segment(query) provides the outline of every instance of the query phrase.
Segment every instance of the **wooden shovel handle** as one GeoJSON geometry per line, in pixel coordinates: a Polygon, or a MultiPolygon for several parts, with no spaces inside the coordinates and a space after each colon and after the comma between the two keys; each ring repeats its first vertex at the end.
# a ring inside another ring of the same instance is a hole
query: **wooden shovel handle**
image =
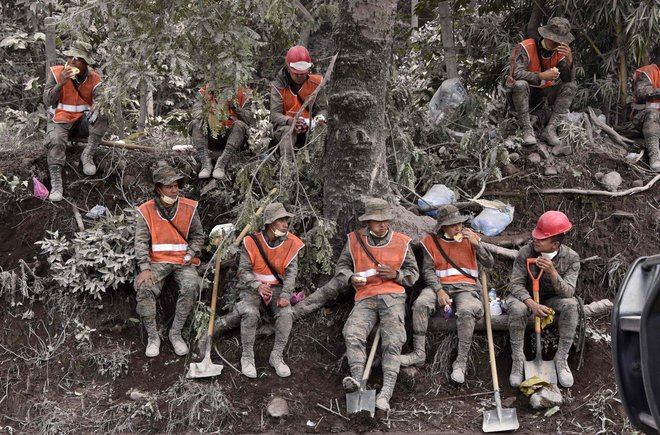
{"type": "Polygon", "coordinates": [[[485,313],[487,334],[490,364],[492,379],[495,393],[499,391],[499,385],[496,364],[493,340],[493,334],[492,330],[490,309],[487,285],[487,277],[485,271],[482,270],[480,276],[482,287],[482,296],[485,313]]]}
{"type": "MultiPolygon", "coordinates": [[[[215,253],[215,269],[210,311],[208,330],[208,337],[212,337],[214,330],[214,324],[220,277],[221,254],[219,245],[215,253]]],[[[270,203],[271,198],[276,194],[278,190],[277,188],[273,188],[268,194],[263,205],[258,208],[254,215],[254,218],[259,217],[264,211],[266,204],[270,203]]],[[[238,246],[250,230],[253,224],[248,223],[234,241],[233,244],[238,246]]]]}
{"type": "MultiPolygon", "coordinates": [[[[541,268],[539,274],[535,276],[532,272],[530,266],[537,263],[537,258],[527,258],[527,270],[529,275],[532,280],[533,284],[533,299],[536,304],[540,303],[540,298],[539,294],[540,290],[540,280],[544,272],[541,268]]],[[[541,320],[539,316],[535,316],[535,333],[541,333],[541,320]]]]}
{"type": "Polygon", "coordinates": [[[362,381],[366,381],[369,377],[373,361],[380,338],[381,333],[380,326],[378,326],[375,335],[370,352],[365,368],[364,373],[363,371],[362,381]]]}

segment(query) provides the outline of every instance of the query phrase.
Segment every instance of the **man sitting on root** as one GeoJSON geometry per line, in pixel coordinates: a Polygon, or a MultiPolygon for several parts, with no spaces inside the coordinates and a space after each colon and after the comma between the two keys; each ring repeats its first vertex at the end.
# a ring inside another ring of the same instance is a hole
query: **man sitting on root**
{"type": "Polygon", "coordinates": [[[368,336],[377,323],[380,322],[382,342],[382,356],[383,386],[376,399],[376,408],[389,412],[390,407],[389,402],[395,386],[400,366],[400,351],[406,339],[405,324],[404,326],[406,294],[404,286],[412,286],[419,276],[418,267],[414,255],[409,247],[411,239],[404,234],[392,231],[389,227],[393,214],[387,201],[380,199],[370,199],[366,201],[365,213],[357,219],[366,223],[366,227],[349,234],[348,240],[339,257],[336,270],[336,277],[340,282],[352,285],[356,290],[354,307],[345,324],[343,331],[346,344],[346,353],[351,375],[343,380],[344,389],[349,393],[357,390],[367,360],[366,343],[368,336]]]}
{"type": "Polygon", "coordinates": [[[541,39],[530,38],[522,41],[513,49],[510,71],[506,84],[507,95],[515,113],[522,131],[524,145],[533,145],[537,143],[530,119],[530,111],[542,106],[545,99],[552,107],[552,113],[544,131],[544,137],[548,145],[558,148],[561,144],[556,129],[561,119],[568,111],[577,92],[577,87],[574,76],[572,51],[569,45],[574,39],[569,21],[565,18],[555,17],[550,19],[546,25],[538,28],[541,39]]]}
{"type": "Polygon", "coordinates": [[[101,111],[96,100],[100,92],[101,76],[90,67],[94,62],[91,56],[91,45],[78,40],[65,52],[66,64],[57,66],[51,66],[43,94],[43,101],[46,106],[54,109],[54,114],[48,122],[45,143],[48,153],[47,157],[51,181],[51,191],[49,197],[52,202],[62,201],[63,194],[62,168],[65,162],[67,141],[71,138],[88,138],[88,143],[81,156],[84,175],[95,175],[97,170],[93,160],[95,152],[108,127],[107,120],[101,111]]]}
{"type": "Polygon", "coordinates": [[[262,231],[251,234],[243,240],[238,272],[240,299],[235,308],[241,317],[240,331],[242,348],[241,367],[242,373],[249,378],[257,378],[254,355],[254,342],[261,309],[266,308],[275,315],[275,336],[274,345],[268,362],[280,377],[288,377],[292,373],[283,359],[283,352],[291,332],[293,321],[293,312],[290,302],[296,279],[298,254],[305,244],[297,237],[289,232],[289,220],[294,215],[288,212],[281,203],[271,203],[264,209],[264,226],[262,231]]]}
{"type": "Polygon", "coordinates": [[[634,94],[635,100],[633,116],[634,125],[643,132],[644,137],[649,158],[649,165],[652,171],[656,172],[660,172],[660,151],[659,147],[660,135],[660,44],[658,44],[653,51],[652,56],[653,63],[642,67],[636,70],[634,76],[634,94]]]}
{"type": "Polygon", "coordinates": [[[135,236],[135,255],[140,272],[135,281],[137,312],[140,316],[149,337],[145,353],[147,357],[156,357],[160,351],[160,341],[156,320],[156,300],[160,295],[166,278],[173,276],[179,290],[174,320],[169,332],[169,338],[178,356],[186,355],[189,349],[181,336],[182,329],[198,295],[201,281],[197,271],[199,256],[205,237],[197,209],[196,201],[179,196],[179,182],[183,177],[171,167],[166,165],[156,168],[153,172],[154,191],[155,197],[138,207],[135,236]]]}
{"type": "MultiPolygon", "coordinates": [[[[226,167],[230,160],[238,151],[247,137],[249,128],[253,121],[252,114],[249,103],[251,92],[248,88],[239,87],[235,95],[229,100],[223,103],[218,101],[216,94],[207,85],[199,89],[199,98],[193,107],[192,119],[188,127],[188,131],[192,138],[201,166],[198,178],[205,179],[212,177],[219,180],[224,179],[226,175],[226,167]],[[222,146],[224,150],[213,167],[209,152],[209,145],[222,146]],[[218,119],[225,114],[227,119],[218,119]]],[[[226,88],[219,90],[226,93],[226,88]]]]}
{"type": "Polygon", "coordinates": [[[491,268],[494,262],[492,255],[480,243],[480,237],[472,230],[462,225],[469,217],[463,216],[454,205],[446,205],[438,210],[436,234],[428,234],[421,242],[424,249],[424,256],[422,274],[428,286],[423,289],[413,305],[413,339],[414,351],[410,354],[401,356],[401,366],[423,365],[425,361],[425,343],[429,317],[435,310],[437,305],[446,309],[454,303],[456,308],[458,344],[458,355],[453,364],[451,379],[457,383],[464,383],[466,366],[476,320],[484,315],[481,297],[481,285],[478,280],[477,260],[482,267],[491,268]]]}
{"type": "Polygon", "coordinates": [[[580,268],[580,258],[576,252],[562,243],[566,232],[572,228],[572,224],[564,213],[557,211],[548,211],[542,215],[532,233],[533,241],[521,248],[514,262],[510,284],[511,295],[506,298],[508,309],[509,329],[513,363],[509,380],[512,387],[519,387],[523,380],[524,355],[523,350],[525,329],[531,314],[545,319],[554,310],[561,314],[558,321],[559,339],[557,351],[554,358],[558,381],[563,388],[572,386],[574,380],[567,361],[569,351],[572,345],[579,320],[578,311],[578,302],[574,296],[580,268]],[[527,269],[527,258],[537,258],[536,266],[544,271],[540,280],[539,303],[535,302],[531,294],[533,285],[527,269]]]}

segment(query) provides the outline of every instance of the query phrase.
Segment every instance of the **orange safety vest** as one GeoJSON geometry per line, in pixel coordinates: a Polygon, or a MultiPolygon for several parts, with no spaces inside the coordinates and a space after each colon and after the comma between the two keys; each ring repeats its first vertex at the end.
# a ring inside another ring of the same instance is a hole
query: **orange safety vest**
{"type": "MultiPolygon", "coordinates": [[[[287,238],[279,245],[275,247],[270,247],[266,241],[262,232],[258,232],[257,238],[261,238],[260,243],[271,264],[277,273],[284,279],[285,270],[298,253],[304,247],[304,243],[295,235],[288,233],[287,238]]],[[[255,278],[265,284],[276,285],[280,283],[272,273],[262,256],[254,240],[250,237],[245,237],[243,243],[251,260],[252,268],[255,278]]]]}
{"type": "MultiPolygon", "coordinates": [[[[299,90],[297,95],[293,93],[290,87],[276,88],[282,97],[283,110],[283,114],[291,118],[301,109],[303,102],[307,100],[320,84],[323,76],[319,75],[310,74],[299,90]]],[[[301,114],[303,118],[310,119],[310,107],[313,103],[313,100],[310,103],[301,114]]]]}
{"type": "MultiPolygon", "coordinates": [[[[356,237],[355,232],[351,232],[348,237],[350,253],[352,257],[354,266],[354,274],[367,278],[367,282],[364,286],[354,287],[356,291],[355,299],[356,301],[373,296],[382,294],[405,293],[405,288],[394,280],[384,280],[379,277],[376,269],[377,267],[367,254],[356,237]]],[[[366,237],[360,232],[360,236],[363,240],[374,257],[380,264],[387,265],[398,271],[405,259],[411,238],[401,233],[393,232],[390,241],[386,244],[378,247],[369,245],[366,237]]]]}
{"type": "MultiPolygon", "coordinates": [[[[537,40],[530,38],[519,43],[514,49],[511,57],[510,74],[507,80],[510,83],[515,82],[514,75],[515,64],[516,58],[521,47],[526,51],[529,61],[527,71],[539,73],[550,69],[557,66],[563,58],[565,57],[555,50],[550,58],[540,57],[537,48],[537,40]]],[[[555,81],[548,81],[542,80],[540,85],[530,85],[531,87],[544,88],[555,85],[555,81]]]]}
{"type": "Polygon", "coordinates": [[[190,226],[194,215],[197,208],[198,202],[187,198],[179,198],[176,212],[172,220],[172,224],[165,219],[158,212],[153,199],[139,206],[138,210],[145,220],[150,230],[151,240],[151,244],[149,254],[152,263],[160,263],[185,264],[184,257],[188,250],[188,246],[187,239],[190,226]],[[184,239],[172,225],[173,223],[185,237],[184,239]]]}
{"type": "Polygon", "coordinates": [[[433,259],[436,273],[439,279],[441,284],[467,283],[474,284],[478,276],[478,271],[475,248],[466,237],[461,242],[444,240],[443,238],[438,238],[439,243],[448,257],[458,266],[468,274],[474,277],[474,279],[469,279],[447,261],[437,247],[430,233],[421,242],[425,249],[433,259]]]}
{"type": "MultiPolygon", "coordinates": [[[[226,111],[229,118],[221,123],[223,127],[228,128],[232,126],[234,122],[238,119],[236,114],[231,107],[231,102],[235,102],[237,107],[243,107],[247,101],[250,94],[251,94],[251,90],[243,87],[239,87],[237,92],[233,99],[225,102],[226,111]]],[[[215,109],[217,105],[217,102],[214,95],[207,91],[208,85],[206,85],[198,90],[199,92],[207,103],[209,104],[210,108],[208,115],[209,117],[215,117],[215,109]]],[[[215,118],[214,121],[208,123],[212,126],[215,122],[215,118]]]]}
{"type": "MultiPolygon", "coordinates": [[[[635,71],[634,78],[635,83],[643,73],[649,80],[654,88],[660,88],[660,68],[655,64],[651,64],[640,68],[635,71]]],[[[660,111],[660,100],[647,98],[644,104],[636,100],[632,107],[636,110],[652,109],[656,109],[660,111]]]]}
{"type": "MultiPolygon", "coordinates": [[[[53,122],[58,123],[71,123],[76,121],[82,116],[84,111],[90,110],[93,102],[93,91],[102,81],[100,75],[93,70],[92,68],[88,67],[87,76],[83,83],[78,86],[77,91],[72,80],[68,79],[61,88],[60,97],[53,118],[53,122]]],[[[65,68],[62,64],[58,66],[51,66],[50,70],[59,85],[61,71],[65,68]]]]}

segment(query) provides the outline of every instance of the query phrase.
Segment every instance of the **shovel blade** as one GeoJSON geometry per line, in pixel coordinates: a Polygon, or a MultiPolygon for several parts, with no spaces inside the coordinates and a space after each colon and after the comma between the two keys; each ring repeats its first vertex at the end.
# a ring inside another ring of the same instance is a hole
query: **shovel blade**
{"type": "Polygon", "coordinates": [[[376,390],[359,390],[355,392],[346,394],[347,409],[347,413],[350,414],[356,413],[362,411],[368,411],[373,418],[375,411],[375,404],[376,390]]]}
{"type": "Polygon", "coordinates": [[[554,361],[547,361],[540,359],[536,359],[531,361],[524,361],[525,380],[529,379],[534,376],[536,376],[545,381],[551,384],[557,384],[557,378],[556,369],[554,361]]]}
{"type": "Polygon", "coordinates": [[[217,364],[213,364],[209,357],[198,363],[191,363],[186,378],[199,378],[212,377],[220,375],[223,369],[223,365],[217,364]]]}
{"type": "Polygon", "coordinates": [[[493,410],[483,411],[483,418],[482,431],[487,433],[490,432],[500,432],[517,430],[519,427],[519,423],[517,417],[517,412],[515,408],[501,408],[499,414],[497,409],[493,410]]]}

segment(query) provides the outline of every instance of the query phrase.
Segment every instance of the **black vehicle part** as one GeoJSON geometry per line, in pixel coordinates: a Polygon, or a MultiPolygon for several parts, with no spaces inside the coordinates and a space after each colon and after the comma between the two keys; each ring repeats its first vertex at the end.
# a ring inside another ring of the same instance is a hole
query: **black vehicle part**
{"type": "Polygon", "coordinates": [[[660,341],[655,334],[660,330],[660,254],[650,257],[642,257],[636,260],[628,272],[617,295],[612,314],[613,363],[620,396],[627,414],[634,426],[647,433],[660,434],[660,377],[658,370],[660,366],[660,341]]]}

